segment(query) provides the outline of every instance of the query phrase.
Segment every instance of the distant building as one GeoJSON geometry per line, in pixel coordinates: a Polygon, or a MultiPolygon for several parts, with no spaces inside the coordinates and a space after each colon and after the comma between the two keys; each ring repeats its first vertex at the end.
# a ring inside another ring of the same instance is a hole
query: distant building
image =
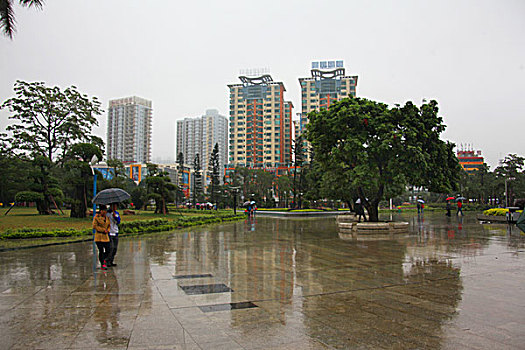
{"type": "Polygon", "coordinates": [[[459,150],[457,153],[457,157],[461,166],[467,173],[467,174],[471,175],[476,173],[476,171],[480,170],[484,163],[484,159],[480,150],[475,151],[473,150],[459,150]]]}
{"type": "Polygon", "coordinates": [[[194,118],[187,118],[177,121],[176,160],[179,153],[182,152],[184,157],[184,163],[193,165],[195,155],[199,154],[201,169],[205,172],[207,172],[211,155],[216,144],[218,144],[219,154],[219,163],[221,171],[221,178],[222,178],[224,167],[227,161],[228,123],[227,118],[214,109],[208,109],[205,114],[200,117],[194,118]]]}
{"type": "Polygon", "coordinates": [[[230,131],[229,162],[228,169],[236,166],[256,168],[276,168],[289,166],[292,161],[292,130],[291,120],[293,104],[289,101],[285,101],[284,94],[286,90],[282,82],[275,82],[268,73],[257,77],[239,76],[241,83],[228,85],[230,92],[230,131]]]}
{"type": "MultiPolygon", "coordinates": [[[[308,113],[325,109],[329,109],[333,103],[342,99],[356,96],[356,89],[358,78],[357,76],[349,76],[345,75],[345,70],[343,61],[318,61],[312,62],[311,77],[303,78],[299,78],[299,82],[301,86],[301,94],[302,98],[300,119],[295,137],[296,138],[305,132],[308,121],[308,113]]],[[[306,149],[310,148],[309,143],[305,141],[303,145],[306,149]]],[[[310,152],[306,152],[306,159],[310,160],[310,152]]]]}
{"type": "Polygon", "coordinates": [[[125,163],[143,163],[150,162],[151,147],[152,113],[152,102],[142,98],[134,96],[131,97],[109,100],[107,135],[107,147],[108,159],[118,159],[125,163]]]}

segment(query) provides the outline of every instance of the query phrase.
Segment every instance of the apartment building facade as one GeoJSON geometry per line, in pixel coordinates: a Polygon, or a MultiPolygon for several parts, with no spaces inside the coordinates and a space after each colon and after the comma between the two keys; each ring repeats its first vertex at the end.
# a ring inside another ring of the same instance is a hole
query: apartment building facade
{"type": "Polygon", "coordinates": [[[152,107],[152,101],[147,100],[136,96],[109,100],[107,134],[107,149],[108,159],[117,159],[126,164],[133,163],[143,163],[150,162],[151,154],[152,107]]]}
{"type": "Polygon", "coordinates": [[[195,155],[199,153],[201,168],[204,172],[208,170],[211,155],[216,144],[218,144],[219,154],[219,163],[221,170],[221,178],[224,171],[224,166],[227,162],[228,148],[228,122],[227,118],[214,109],[208,109],[203,116],[195,118],[185,118],[177,122],[176,158],[182,151],[185,164],[193,165],[195,155]]]}
{"type": "MultiPolygon", "coordinates": [[[[302,100],[298,126],[296,129],[296,138],[305,133],[308,120],[308,113],[325,109],[329,109],[333,103],[344,98],[355,97],[358,78],[357,76],[348,76],[346,75],[343,61],[340,60],[336,61],[320,61],[312,62],[311,77],[299,78],[299,82],[301,87],[301,94],[302,100]]],[[[309,142],[304,141],[303,146],[307,151],[310,147],[309,142]]],[[[310,161],[310,152],[306,152],[306,159],[310,161]]]]}
{"type": "Polygon", "coordinates": [[[292,159],[291,145],[292,141],[292,126],[291,119],[293,106],[292,102],[285,100],[284,96],[285,88],[283,82],[275,82],[268,73],[257,77],[239,76],[241,83],[227,85],[230,91],[230,123],[229,160],[228,169],[238,166],[243,167],[273,169],[290,166],[292,159]]]}

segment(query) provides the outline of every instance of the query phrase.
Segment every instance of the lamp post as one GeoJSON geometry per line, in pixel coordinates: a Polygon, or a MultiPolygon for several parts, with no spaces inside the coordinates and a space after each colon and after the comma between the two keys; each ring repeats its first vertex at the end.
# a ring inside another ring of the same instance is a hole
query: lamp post
{"type": "MultiPolygon", "coordinates": [[[[93,198],[95,197],[97,190],[97,173],[96,173],[94,168],[97,163],[98,163],[98,159],[96,155],[93,155],[93,156],[90,162],[90,166],[94,177],[93,184],[93,198]]],[[[93,270],[95,273],[96,269],[96,250],[95,235],[96,231],[94,227],[92,231],[93,235],[92,247],[93,251],[93,270]]],[[[93,203],[93,214],[92,212],[93,218],[94,218],[96,214],[96,205],[97,204],[93,203]]]]}
{"type": "Polygon", "coordinates": [[[507,179],[505,179],[505,207],[507,208],[509,206],[508,201],[508,187],[507,182],[510,181],[515,180],[515,178],[514,177],[510,177],[507,179]]]}
{"type": "Polygon", "coordinates": [[[237,195],[239,191],[239,187],[231,187],[233,194],[233,199],[234,215],[236,215],[237,201],[237,195]]]}
{"type": "MultiPolygon", "coordinates": [[[[98,166],[107,167],[107,163],[103,162],[99,164],[98,163],[99,159],[94,154],[90,162],[90,167],[92,171],[93,177],[94,175],[93,186],[93,198],[96,196],[97,192],[97,174],[94,168],[98,165],[98,166]]],[[[92,234],[93,232],[93,240],[92,244],[93,248],[93,271],[96,271],[96,250],[95,235],[96,231],[93,227],[92,234]]],[[[93,203],[93,218],[95,217],[96,213],[96,205],[97,204],[93,203]]]]}

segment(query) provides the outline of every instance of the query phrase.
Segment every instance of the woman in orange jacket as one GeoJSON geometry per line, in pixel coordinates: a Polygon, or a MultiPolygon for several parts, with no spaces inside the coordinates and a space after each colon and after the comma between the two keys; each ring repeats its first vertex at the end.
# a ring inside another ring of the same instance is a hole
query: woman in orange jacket
{"type": "Polygon", "coordinates": [[[105,205],[99,205],[99,212],[95,216],[93,220],[93,228],[95,231],[95,235],[94,239],[96,244],[99,251],[99,260],[101,265],[101,269],[106,270],[107,266],[106,261],[109,253],[110,247],[110,240],[109,236],[110,224],[109,218],[106,217],[107,209],[105,205]]]}

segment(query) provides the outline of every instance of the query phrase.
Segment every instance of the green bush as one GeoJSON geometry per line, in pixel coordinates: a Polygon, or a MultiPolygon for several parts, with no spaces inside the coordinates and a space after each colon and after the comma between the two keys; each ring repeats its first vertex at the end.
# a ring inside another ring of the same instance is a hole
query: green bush
{"type": "MultiPolygon", "coordinates": [[[[508,209],[504,208],[490,208],[492,209],[485,210],[483,213],[483,215],[490,216],[506,216],[507,212],[508,214],[508,209]]],[[[517,212],[521,213],[523,211],[521,210],[517,210],[517,212]]]]}
{"type": "MultiPolygon", "coordinates": [[[[180,228],[201,225],[224,222],[237,220],[245,218],[245,215],[223,214],[218,215],[206,215],[186,217],[181,217],[174,220],[169,220],[164,218],[123,222],[119,226],[119,232],[123,234],[139,234],[155,232],[168,231],[180,228]]],[[[8,230],[0,234],[0,239],[38,238],[45,237],[67,237],[87,235],[93,234],[91,229],[80,230],[68,229],[49,230],[34,228],[25,228],[14,230],[8,230]]]]}

